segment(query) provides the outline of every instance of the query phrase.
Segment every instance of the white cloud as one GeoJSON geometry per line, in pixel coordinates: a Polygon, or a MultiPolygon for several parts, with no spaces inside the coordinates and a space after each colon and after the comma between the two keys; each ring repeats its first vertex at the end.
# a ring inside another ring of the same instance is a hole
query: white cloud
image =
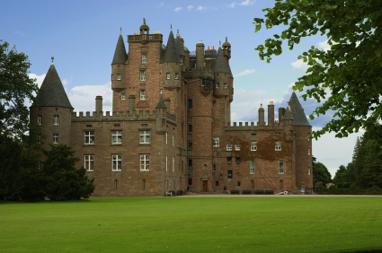
{"type": "Polygon", "coordinates": [[[206,8],[207,7],[203,6],[200,5],[196,7],[197,12],[198,11],[202,11],[206,9],[206,8]]]}
{"type": "Polygon", "coordinates": [[[270,97],[265,91],[261,90],[235,89],[234,97],[232,105],[231,116],[231,122],[240,121],[256,122],[258,117],[258,109],[260,104],[266,105],[270,101],[270,97]]]}
{"type": "Polygon", "coordinates": [[[86,85],[76,86],[70,89],[68,96],[70,101],[72,105],[75,109],[75,111],[95,111],[95,96],[103,96],[103,111],[110,111],[112,107],[112,95],[111,86],[110,82],[103,85],[86,85]]]}
{"type": "Polygon", "coordinates": [[[240,77],[241,77],[253,74],[255,73],[255,69],[245,69],[241,71],[239,71],[239,72],[235,74],[235,78],[240,77]]]}
{"type": "Polygon", "coordinates": [[[297,59],[297,60],[291,63],[292,67],[296,69],[303,69],[303,70],[307,69],[308,66],[307,63],[306,63],[301,59],[297,59]]]}
{"type": "Polygon", "coordinates": [[[328,40],[323,41],[318,43],[318,48],[326,52],[327,51],[331,49],[331,47],[328,43],[328,40]]]}
{"type": "Polygon", "coordinates": [[[254,4],[254,0],[244,0],[240,2],[240,5],[243,6],[249,6],[254,4]]]}
{"type": "Polygon", "coordinates": [[[187,10],[191,11],[192,9],[193,11],[194,7],[193,5],[189,5],[185,8],[187,8],[187,10]]]}
{"type": "Polygon", "coordinates": [[[175,12],[179,12],[184,8],[180,6],[179,6],[175,8],[174,9],[175,12]]]}

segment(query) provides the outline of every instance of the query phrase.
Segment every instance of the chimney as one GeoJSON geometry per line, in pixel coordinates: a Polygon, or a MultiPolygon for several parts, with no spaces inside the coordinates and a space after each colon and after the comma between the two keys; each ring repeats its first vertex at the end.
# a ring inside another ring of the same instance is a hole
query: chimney
{"type": "Polygon", "coordinates": [[[258,124],[259,126],[263,126],[265,125],[264,118],[264,109],[262,105],[263,104],[260,104],[260,108],[258,110],[259,117],[258,118],[258,124]]]}
{"type": "Polygon", "coordinates": [[[274,106],[273,101],[270,101],[268,105],[268,126],[274,126],[274,106]]]}
{"type": "Polygon", "coordinates": [[[199,69],[203,69],[204,67],[204,47],[205,47],[203,43],[202,42],[198,42],[196,45],[196,68],[199,69]]]}
{"type": "Polygon", "coordinates": [[[95,109],[97,114],[102,114],[103,108],[103,100],[102,96],[96,96],[95,101],[95,109]]]}
{"type": "Polygon", "coordinates": [[[135,111],[135,97],[134,95],[130,95],[128,98],[128,108],[130,113],[135,111]]]}

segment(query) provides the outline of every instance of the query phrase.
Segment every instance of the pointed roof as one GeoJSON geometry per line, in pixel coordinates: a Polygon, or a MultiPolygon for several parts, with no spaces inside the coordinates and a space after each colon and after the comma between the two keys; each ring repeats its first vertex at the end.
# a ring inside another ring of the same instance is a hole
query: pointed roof
{"type": "Polygon", "coordinates": [[[168,39],[164,56],[164,62],[178,62],[179,56],[178,58],[177,47],[176,42],[172,31],[171,30],[168,39]]]}
{"type": "Polygon", "coordinates": [[[112,64],[123,64],[126,62],[127,58],[126,50],[125,47],[122,35],[120,33],[118,40],[114,54],[113,61],[112,59],[112,64]]]}
{"type": "Polygon", "coordinates": [[[225,73],[230,74],[232,75],[230,67],[227,60],[224,56],[224,54],[223,50],[219,47],[217,56],[216,58],[214,71],[220,73],[225,73]]]}
{"type": "Polygon", "coordinates": [[[56,107],[73,108],[71,105],[63,86],[58,74],[54,65],[52,64],[49,69],[39,90],[35,100],[32,106],[37,107],[56,107]]]}
{"type": "Polygon", "coordinates": [[[306,117],[304,110],[301,105],[295,92],[293,92],[289,101],[289,103],[288,103],[293,116],[293,124],[295,125],[310,126],[310,125],[306,117]]]}
{"type": "Polygon", "coordinates": [[[156,107],[156,109],[167,109],[167,107],[162,95],[161,94],[160,99],[156,107]]]}

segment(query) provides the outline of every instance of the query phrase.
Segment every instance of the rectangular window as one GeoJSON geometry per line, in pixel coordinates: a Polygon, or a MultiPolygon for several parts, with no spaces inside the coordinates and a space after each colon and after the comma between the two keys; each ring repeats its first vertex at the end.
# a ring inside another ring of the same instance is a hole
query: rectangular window
{"type": "Polygon", "coordinates": [[[93,130],[89,130],[84,132],[84,144],[89,145],[94,145],[95,143],[95,132],[93,130]]]}
{"type": "Polygon", "coordinates": [[[218,82],[216,82],[215,86],[218,90],[220,87],[220,83],[218,82]]]}
{"type": "Polygon", "coordinates": [[[88,171],[94,171],[94,155],[90,154],[85,154],[84,157],[84,168],[88,171]]]}
{"type": "Polygon", "coordinates": [[[59,115],[55,114],[57,115],[54,115],[53,120],[53,125],[55,126],[59,126],[59,115]]]}
{"type": "Polygon", "coordinates": [[[172,135],[172,146],[175,146],[175,137],[176,136],[172,135]]]}
{"type": "Polygon", "coordinates": [[[278,162],[279,166],[279,174],[285,174],[285,165],[283,160],[281,160],[278,162]]]}
{"type": "Polygon", "coordinates": [[[194,106],[193,105],[192,99],[188,99],[187,101],[188,109],[190,109],[194,106]]]}
{"type": "Polygon", "coordinates": [[[122,144],[122,131],[120,130],[113,130],[112,133],[112,144],[122,144]]]}
{"type": "Polygon", "coordinates": [[[169,133],[165,132],[165,143],[167,146],[168,142],[168,134],[169,133]]]}
{"type": "Polygon", "coordinates": [[[167,173],[168,169],[168,158],[166,154],[165,161],[165,170],[167,173]]]}
{"type": "Polygon", "coordinates": [[[149,130],[140,130],[139,133],[139,144],[150,144],[151,141],[150,132],[149,130]]]}
{"type": "Polygon", "coordinates": [[[179,73],[175,73],[174,75],[174,79],[177,80],[179,80],[179,73]]]}
{"type": "Polygon", "coordinates": [[[228,87],[227,83],[223,83],[223,88],[225,89],[229,88],[228,87]]]}
{"type": "Polygon", "coordinates": [[[235,151],[240,151],[240,144],[235,144],[235,145],[234,148],[235,146],[235,151]]]}
{"type": "Polygon", "coordinates": [[[122,79],[122,75],[118,73],[117,75],[116,73],[116,79],[117,81],[121,81],[122,79]]]}
{"type": "Polygon", "coordinates": [[[140,167],[140,171],[149,171],[150,165],[150,155],[148,154],[141,154],[139,155],[140,167]]]}
{"type": "Polygon", "coordinates": [[[145,90],[140,90],[139,93],[139,98],[141,101],[145,101],[146,99],[146,97],[145,90]]]}
{"type": "Polygon", "coordinates": [[[59,134],[57,133],[53,133],[53,144],[58,144],[59,142],[59,134]]]}
{"type": "Polygon", "coordinates": [[[146,81],[146,71],[144,70],[140,70],[139,75],[139,80],[142,81],[146,81]]]}
{"type": "Polygon", "coordinates": [[[172,157],[172,172],[176,171],[175,170],[175,157],[172,157]]]}
{"type": "Polygon", "coordinates": [[[42,125],[42,117],[40,114],[37,118],[37,125],[40,126],[42,125]]]}
{"type": "Polygon", "coordinates": [[[232,179],[233,178],[233,174],[232,170],[228,170],[227,173],[227,177],[228,179],[232,179]]]}
{"type": "Polygon", "coordinates": [[[257,142],[255,141],[253,142],[251,142],[250,151],[257,151],[257,142]]]}
{"type": "Polygon", "coordinates": [[[122,167],[122,156],[119,154],[113,154],[112,157],[112,171],[121,171],[122,167]]]}
{"type": "Polygon", "coordinates": [[[213,137],[213,147],[215,148],[219,148],[220,146],[220,138],[218,137],[213,137]]]}
{"type": "Polygon", "coordinates": [[[191,134],[192,130],[192,125],[190,123],[188,126],[188,132],[190,132],[191,134]]]}
{"type": "Polygon", "coordinates": [[[169,80],[171,79],[171,75],[170,72],[167,72],[166,75],[166,79],[169,80]]]}
{"type": "Polygon", "coordinates": [[[255,167],[256,169],[255,162],[256,161],[248,161],[249,169],[249,174],[254,174],[255,172],[255,167]]]}
{"type": "Polygon", "coordinates": [[[275,151],[281,151],[282,149],[281,142],[277,141],[279,142],[275,142],[275,151]]]}
{"type": "Polygon", "coordinates": [[[232,144],[227,144],[226,147],[226,151],[232,151],[232,144]]]}
{"type": "Polygon", "coordinates": [[[142,54],[141,57],[141,64],[147,64],[148,60],[147,55],[146,54],[142,54]]]}

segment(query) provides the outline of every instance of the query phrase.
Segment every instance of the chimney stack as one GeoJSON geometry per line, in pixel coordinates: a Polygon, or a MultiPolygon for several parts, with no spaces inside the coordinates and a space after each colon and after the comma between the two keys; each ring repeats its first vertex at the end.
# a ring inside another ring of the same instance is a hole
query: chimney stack
{"type": "Polygon", "coordinates": [[[259,117],[258,120],[258,124],[259,126],[263,126],[265,125],[264,118],[264,109],[262,105],[263,104],[260,104],[260,108],[258,110],[259,117]]]}
{"type": "Polygon", "coordinates": [[[95,110],[97,114],[102,114],[103,108],[103,100],[102,96],[96,96],[95,101],[95,110]]]}
{"type": "Polygon", "coordinates": [[[268,126],[274,126],[274,106],[273,101],[270,101],[268,105],[268,126]]]}
{"type": "Polygon", "coordinates": [[[278,116],[279,122],[281,125],[282,120],[284,119],[285,113],[285,108],[280,107],[278,110],[278,116]]]}
{"type": "Polygon", "coordinates": [[[204,53],[205,53],[204,49],[205,47],[203,43],[202,42],[198,42],[196,45],[196,68],[199,69],[203,69],[204,67],[204,53]]]}

